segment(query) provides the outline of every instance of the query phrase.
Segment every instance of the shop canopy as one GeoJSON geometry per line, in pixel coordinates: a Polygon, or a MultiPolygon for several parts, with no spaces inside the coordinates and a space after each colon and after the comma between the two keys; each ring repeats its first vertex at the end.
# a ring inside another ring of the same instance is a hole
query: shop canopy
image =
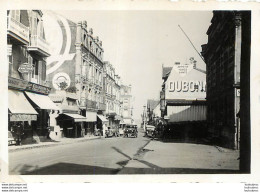
{"type": "Polygon", "coordinates": [[[86,117],[82,116],[78,114],[66,113],[64,113],[62,114],[70,117],[73,118],[75,122],[85,122],[86,121],[86,117]]]}
{"type": "Polygon", "coordinates": [[[97,120],[97,113],[95,112],[86,111],[86,120],[87,118],[86,122],[96,122],[97,120]]]}
{"type": "Polygon", "coordinates": [[[98,118],[103,122],[108,122],[108,120],[102,115],[97,115],[98,118]]]}
{"type": "Polygon", "coordinates": [[[38,114],[35,110],[31,105],[24,95],[22,91],[8,90],[8,108],[11,114],[10,115],[10,121],[27,121],[36,120],[37,118],[36,114],[37,115],[38,114]]]}
{"type": "Polygon", "coordinates": [[[37,94],[35,93],[25,92],[28,97],[41,109],[58,110],[60,110],[60,108],[56,106],[53,102],[48,96],[44,95],[37,94]]]}

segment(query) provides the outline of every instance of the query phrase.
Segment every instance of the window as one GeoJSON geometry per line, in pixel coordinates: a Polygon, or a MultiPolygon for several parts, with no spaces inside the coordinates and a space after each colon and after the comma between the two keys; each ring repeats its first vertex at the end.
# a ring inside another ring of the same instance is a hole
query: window
{"type": "Polygon", "coordinates": [[[17,21],[20,22],[20,10],[15,10],[11,11],[11,17],[17,21]]]}

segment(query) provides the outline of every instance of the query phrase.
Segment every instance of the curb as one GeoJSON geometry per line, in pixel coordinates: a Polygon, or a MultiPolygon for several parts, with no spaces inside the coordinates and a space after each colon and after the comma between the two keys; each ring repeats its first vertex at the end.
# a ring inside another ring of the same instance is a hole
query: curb
{"type": "Polygon", "coordinates": [[[101,137],[97,137],[93,138],[90,138],[78,140],[75,140],[67,142],[66,141],[62,142],[62,141],[60,142],[40,145],[35,144],[33,145],[28,146],[24,146],[20,148],[19,147],[12,149],[8,149],[8,152],[15,152],[25,150],[37,148],[52,147],[62,145],[64,145],[76,143],[84,142],[92,140],[101,139],[101,137]]]}

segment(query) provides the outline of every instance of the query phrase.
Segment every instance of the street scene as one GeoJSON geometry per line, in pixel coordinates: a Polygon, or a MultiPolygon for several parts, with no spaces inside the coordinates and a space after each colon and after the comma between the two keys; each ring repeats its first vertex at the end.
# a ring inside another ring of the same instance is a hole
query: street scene
{"type": "Polygon", "coordinates": [[[84,11],[8,10],[7,15],[7,56],[9,64],[8,77],[8,131],[9,175],[77,175],[154,174],[229,174],[250,173],[251,143],[250,130],[250,75],[251,11],[84,11]]]}

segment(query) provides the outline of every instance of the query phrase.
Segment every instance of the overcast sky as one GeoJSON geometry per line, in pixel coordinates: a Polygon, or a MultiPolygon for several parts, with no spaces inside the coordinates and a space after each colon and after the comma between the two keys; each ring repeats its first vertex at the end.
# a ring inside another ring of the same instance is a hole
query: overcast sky
{"type": "Polygon", "coordinates": [[[88,28],[93,28],[94,36],[98,36],[103,43],[105,61],[110,61],[116,69],[116,73],[120,75],[124,84],[131,84],[133,97],[135,98],[134,107],[134,118],[140,119],[143,108],[148,99],[159,99],[159,92],[161,88],[162,81],[161,77],[162,73],[162,63],[165,66],[172,66],[177,61],[183,63],[188,62],[190,57],[194,57],[197,62],[197,67],[202,69],[206,68],[204,63],[194,49],[178,26],[178,24],[182,27],[200,53],[201,45],[207,43],[207,37],[206,33],[212,17],[212,12],[204,11],[82,11],[78,10],[76,11],[54,11],[75,22],[86,20],[88,24],[88,28]]]}

